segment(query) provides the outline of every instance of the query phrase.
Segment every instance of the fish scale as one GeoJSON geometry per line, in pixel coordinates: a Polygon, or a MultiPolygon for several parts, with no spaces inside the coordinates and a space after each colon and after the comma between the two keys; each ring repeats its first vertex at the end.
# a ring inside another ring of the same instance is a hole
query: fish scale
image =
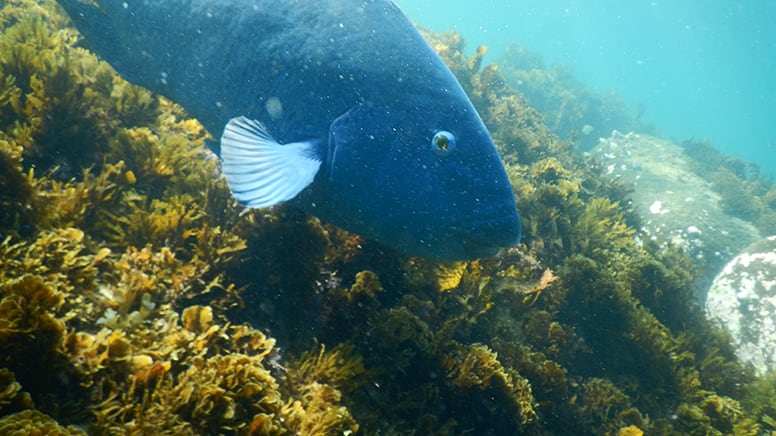
{"type": "Polygon", "coordinates": [[[91,48],[128,80],[179,103],[221,141],[216,150],[221,155],[223,172],[237,200],[249,207],[266,207],[286,202],[331,223],[411,255],[440,260],[470,259],[494,254],[500,248],[515,245],[520,239],[520,222],[509,180],[488,131],[455,77],[393,2],[383,0],[265,1],[229,0],[191,0],[95,1],[59,0],[91,48]]]}

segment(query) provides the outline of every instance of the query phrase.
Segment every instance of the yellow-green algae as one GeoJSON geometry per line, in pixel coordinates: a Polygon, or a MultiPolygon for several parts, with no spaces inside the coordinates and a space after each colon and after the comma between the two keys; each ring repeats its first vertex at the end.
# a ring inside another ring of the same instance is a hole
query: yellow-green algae
{"type": "Polygon", "coordinates": [[[766,177],[761,174],[758,166],[752,163],[748,163],[741,159],[722,155],[708,140],[700,141],[690,139],[681,143],[687,156],[691,157],[694,171],[707,180],[711,181],[711,187],[721,196],[721,205],[724,211],[732,215],[752,222],[762,235],[769,235],[776,234],[776,186],[773,182],[773,176],[766,177]]]}
{"type": "Polygon", "coordinates": [[[709,326],[692,303],[692,263],[679,251],[636,242],[637,218],[627,210],[627,188],[599,179],[596,165],[574,156],[571,144],[557,140],[522,95],[509,88],[496,65],[481,67],[483,48],[467,59],[459,35],[424,33],[462,82],[487,123],[506,162],[524,223],[523,245],[482,261],[441,264],[406,257],[286,207],[240,213],[202,144],[207,132],[175,105],[121,80],[106,64],[78,46],[78,36],[52,1],[14,0],[0,9],[0,380],[0,432],[60,434],[246,434],[718,434],[755,435],[776,432],[776,401],[772,376],[758,379],[736,362],[725,335],[709,326]]]}
{"type": "Polygon", "coordinates": [[[607,136],[612,130],[629,131],[655,130],[650,126],[641,126],[639,120],[645,108],[639,107],[636,115],[630,115],[624,101],[613,92],[602,95],[596,94],[577,80],[568,66],[557,64],[546,66],[541,56],[516,43],[512,42],[497,60],[506,81],[528,99],[529,103],[543,114],[543,119],[552,132],[575,141],[585,150],[596,145],[600,136],[607,136]]]}

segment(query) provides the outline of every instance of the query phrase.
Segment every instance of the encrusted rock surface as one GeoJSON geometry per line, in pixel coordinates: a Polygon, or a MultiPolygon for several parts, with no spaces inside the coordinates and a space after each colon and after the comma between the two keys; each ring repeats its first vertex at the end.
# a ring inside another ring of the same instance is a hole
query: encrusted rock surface
{"type": "Polygon", "coordinates": [[[659,241],[670,242],[686,249],[696,260],[703,271],[696,284],[702,300],[712,280],[728,261],[745,247],[762,238],[752,224],[723,212],[719,195],[711,189],[711,183],[697,175],[692,169],[680,146],[669,141],[647,135],[630,133],[626,134],[614,131],[610,137],[600,139],[592,153],[605,164],[605,173],[612,178],[619,178],[634,188],[631,196],[634,210],[642,217],[642,230],[650,237],[659,241]]]}
{"type": "Polygon", "coordinates": [[[729,331],[733,337],[738,356],[741,360],[751,364],[757,373],[762,374],[776,369],[776,236],[771,236],[749,246],[725,266],[723,270],[715,279],[709,291],[706,303],[707,316],[729,331]]]}

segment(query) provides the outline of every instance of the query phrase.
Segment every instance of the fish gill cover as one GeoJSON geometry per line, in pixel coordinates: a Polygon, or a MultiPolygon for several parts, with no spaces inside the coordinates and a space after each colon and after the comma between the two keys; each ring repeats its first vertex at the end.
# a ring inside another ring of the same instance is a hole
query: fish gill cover
{"type": "Polygon", "coordinates": [[[773,376],[758,378],[737,362],[728,337],[708,324],[692,305],[692,261],[676,249],[637,242],[636,222],[624,206],[628,190],[599,176],[596,165],[583,162],[552,134],[522,96],[509,88],[495,65],[480,67],[482,50],[470,59],[462,55],[463,41],[454,33],[424,35],[461,81],[498,145],[523,218],[522,245],[476,261],[440,263],[400,254],[285,206],[242,213],[203,147],[205,129],[173,103],[125,82],[105,63],[80,46],[80,37],[52,1],[6,1],[0,12],[0,203],[0,433],[313,434],[766,434],[776,429],[776,398],[773,376]]]}

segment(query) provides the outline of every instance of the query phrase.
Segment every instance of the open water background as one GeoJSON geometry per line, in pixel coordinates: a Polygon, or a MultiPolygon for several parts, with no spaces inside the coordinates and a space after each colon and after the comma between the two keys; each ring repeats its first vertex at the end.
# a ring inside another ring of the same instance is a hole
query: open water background
{"type": "MultiPolygon", "coordinates": [[[[541,55],[547,65],[560,63],[572,68],[575,76],[596,92],[603,93],[614,91],[626,101],[634,114],[640,105],[644,111],[642,122],[654,124],[662,136],[680,141],[687,139],[710,139],[720,151],[758,164],[765,175],[776,176],[776,0],[731,1],[727,0],[698,1],[692,0],[653,1],[649,0],[499,0],[483,1],[461,0],[395,0],[415,22],[438,31],[454,29],[463,35],[470,53],[479,45],[487,45],[491,49],[485,61],[497,59],[509,43],[514,41],[541,55]]],[[[598,132],[604,137],[611,132],[598,132]]]]}

